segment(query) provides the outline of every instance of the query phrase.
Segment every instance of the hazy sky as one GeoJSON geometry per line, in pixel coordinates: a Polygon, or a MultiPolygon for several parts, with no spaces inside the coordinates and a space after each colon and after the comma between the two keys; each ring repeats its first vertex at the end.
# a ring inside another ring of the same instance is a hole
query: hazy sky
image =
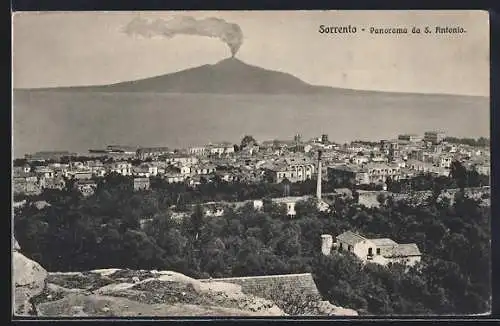
{"type": "Polygon", "coordinates": [[[243,31],[244,42],[236,56],[247,63],[269,69],[290,73],[309,83],[347,88],[410,92],[462,94],[489,96],[489,27],[487,12],[457,11],[326,11],[234,12],[87,12],[17,13],[13,20],[13,85],[17,88],[104,84],[155,76],[209,63],[214,63],[230,55],[229,48],[218,39],[198,36],[179,35],[172,38],[146,38],[132,37],[122,32],[123,27],[136,17],[171,19],[176,16],[191,16],[195,18],[217,17],[239,25],[243,31]],[[429,26],[433,29],[437,26],[464,27],[466,34],[377,35],[359,31],[363,27],[367,29],[371,27],[396,27],[429,26]],[[357,34],[319,34],[318,29],[321,24],[339,26],[348,25],[357,26],[357,34]]]}

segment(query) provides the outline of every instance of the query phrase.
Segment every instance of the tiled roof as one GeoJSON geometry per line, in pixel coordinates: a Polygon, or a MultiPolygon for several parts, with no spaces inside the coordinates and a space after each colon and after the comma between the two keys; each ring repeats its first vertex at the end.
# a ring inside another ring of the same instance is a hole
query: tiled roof
{"type": "Polygon", "coordinates": [[[305,273],[303,274],[295,274],[275,275],[259,276],[223,278],[208,280],[199,280],[203,282],[208,282],[212,281],[217,282],[224,282],[242,285],[242,292],[269,299],[271,299],[270,293],[277,290],[283,290],[282,294],[284,298],[294,294],[285,292],[289,289],[290,290],[301,292],[306,295],[311,295],[320,298],[322,298],[310,273],[305,273]]]}
{"type": "Polygon", "coordinates": [[[418,256],[422,255],[418,247],[415,243],[410,243],[412,244],[398,244],[390,249],[387,253],[383,253],[381,254],[385,257],[404,257],[414,256],[418,256]]]}
{"type": "Polygon", "coordinates": [[[97,185],[97,183],[93,180],[77,180],[75,183],[75,185],[97,185]]]}
{"type": "Polygon", "coordinates": [[[339,165],[335,166],[329,166],[328,169],[335,170],[345,171],[348,172],[363,172],[363,169],[359,168],[361,167],[354,166],[342,165],[339,165]]]}
{"type": "Polygon", "coordinates": [[[17,179],[18,178],[27,178],[36,177],[36,174],[32,172],[27,172],[27,173],[23,171],[19,171],[14,173],[13,177],[17,179]]]}
{"type": "Polygon", "coordinates": [[[287,197],[282,197],[274,198],[273,197],[272,202],[277,203],[295,203],[299,201],[307,200],[310,197],[308,196],[289,196],[287,197]]]}
{"type": "Polygon", "coordinates": [[[391,239],[387,238],[379,238],[377,239],[368,239],[372,242],[377,246],[392,246],[397,245],[397,243],[391,239]]]}
{"type": "Polygon", "coordinates": [[[355,245],[355,244],[365,240],[367,239],[358,234],[351,231],[347,231],[337,236],[336,239],[341,242],[346,243],[350,245],[355,245]]]}

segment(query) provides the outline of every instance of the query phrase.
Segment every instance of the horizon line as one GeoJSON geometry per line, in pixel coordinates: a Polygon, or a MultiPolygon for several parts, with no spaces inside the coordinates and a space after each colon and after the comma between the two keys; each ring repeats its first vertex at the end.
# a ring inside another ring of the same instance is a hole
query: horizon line
{"type": "MultiPolygon", "coordinates": [[[[359,92],[378,93],[404,95],[452,96],[482,98],[489,99],[491,95],[449,93],[445,92],[441,93],[409,91],[386,90],[372,89],[346,88],[334,86],[307,84],[309,85],[319,87],[325,87],[340,90],[359,92]]],[[[193,92],[173,92],[165,91],[166,92],[155,91],[92,91],[92,93],[109,94],[153,94],[204,95],[257,95],[261,94],[269,96],[279,95],[285,95],[316,96],[316,94],[305,94],[283,93],[270,94],[264,93],[215,93],[193,92]]],[[[157,76],[146,77],[141,79],[120,81],[112,84],[75,85],[61,86],[38,87],[24,88],[11,88],[11,92],[20,91],[47,91],[66,90],[70,91],[73,88],[85,88],[98,87],[113,86],[120,83],[133,82],[151,78],[159,77],[165,75],[155,75],[157,76]]]]}

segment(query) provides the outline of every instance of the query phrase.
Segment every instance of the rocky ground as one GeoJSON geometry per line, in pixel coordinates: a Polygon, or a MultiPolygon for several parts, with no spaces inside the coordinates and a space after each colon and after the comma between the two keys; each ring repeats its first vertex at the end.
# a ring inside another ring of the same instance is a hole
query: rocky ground
{"type": "MultiPolygon", "coordinates": [[[[202,282],[172,271],[158,271],[110,269],[71,273],[48,273],[37,263],[27,258],[19,252],[19,246],[14,242],[14,269],[15,297],[14,314],[22,316],[67,317],[81,317],[168,316],[285,316],[283,309],[270,300],[242,293],[240,285],[218,282],[202,282]]],[[[357,315],[355,311],[334,306],[325,301],[318,301],[315,311],[311,311],[311,315],[357,315]]]]}

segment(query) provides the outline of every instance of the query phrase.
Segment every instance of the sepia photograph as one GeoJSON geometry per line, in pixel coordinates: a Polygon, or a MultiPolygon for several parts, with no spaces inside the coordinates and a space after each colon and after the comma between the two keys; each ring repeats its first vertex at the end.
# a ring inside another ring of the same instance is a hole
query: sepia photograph
{"type": "Polygon", "coordinates": [[[489,18],[487,11],[146,11],[18,12],[12,13],[12,317],[36,319],[122,317],[308,317],[325,318],[487,315],[491,314],[490,89],[489,18]]]}

